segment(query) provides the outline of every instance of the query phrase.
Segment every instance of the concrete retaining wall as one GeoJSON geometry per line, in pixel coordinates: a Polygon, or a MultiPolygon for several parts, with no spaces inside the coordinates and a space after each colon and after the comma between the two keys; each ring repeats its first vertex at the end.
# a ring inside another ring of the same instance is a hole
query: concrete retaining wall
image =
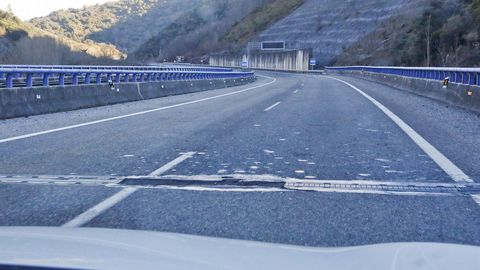
{"type": "Polygon", "coordinates": [[[437,100],[479,113],[480,113],[480,87],[450,83],[446,90],[443,86],[442,81],[410,78],[399,76],[365,72],[339,71],[327,71],[328,74],[338,74],[352,76],[384,84],[437,100]]]}
{"type": "Polygon", "coordinates": [[[260,69],[284,71],[308,71],[310,58],[310,50],[295,50],[291,51],[266,52],[260,53],[252,53],[249,55],[214,55],[210,57],[209,62],[210,66],[229,67],[240,67],[242,62],[248,62],[248,67],[254,69],[260,69]]]}
{"type": "Polygon", "coordinates": [[[198,81],[178,81],[141,83],[121,84],[116,86],[120,91],[113,90],[107,85],[90,85],[46,87],[22,88],[4,89],[0,90],[0,119],[4,119],[9,118],[72,110],[91,107],[163,97],[167,96],[184,94],[246,84],[255,80],[253,77],[252,79],[237,79],[198,81]]]}

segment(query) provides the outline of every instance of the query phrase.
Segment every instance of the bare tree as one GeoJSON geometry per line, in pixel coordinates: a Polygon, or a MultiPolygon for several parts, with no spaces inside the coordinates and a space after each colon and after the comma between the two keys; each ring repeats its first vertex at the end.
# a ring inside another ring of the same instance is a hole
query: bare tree
{"type": "Polygon", "coordinates": [[[432,15],[430,13],[427,18],[426,33],[426,66],[429,67],[430,67],[431,63],[431,19],[432,15]]]}

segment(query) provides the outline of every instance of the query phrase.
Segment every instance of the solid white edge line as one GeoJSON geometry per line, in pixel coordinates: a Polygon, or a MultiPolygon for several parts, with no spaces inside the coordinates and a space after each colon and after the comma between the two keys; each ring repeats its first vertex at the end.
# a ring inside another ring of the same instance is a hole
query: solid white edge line
{"type": "Polygon", "coordinates": [[[269,107],[264,110],[266,112],[270,111],[271,110],[280,104],[282,102],[278,102],[269,107]]]}
{"type": "Polygon", "coordinates": [[[444,155],[420,135],[400,118],[395,114],[378,101],[367,94],[355,86],[347,82],[337,78],[326,76],[326,77],[340,82],[350,87],[366,98],[370,101],[375,105],[396,124],[437,164],[444,171],[456,182],[475,182],[467,175],[458,167],[444,155]]]}
{"type": "Polygon", "coordinates": [[[182,154],[182,155],[166,164],[158,169],[149,174],[149,176],[159,176],[170,170],[179,164],[187,159],[191,158],[196,152],[189,152],[182,154]]]}
{"type": "Polygon", "coordinates": [[[108,118],[98,120],[89,122],[52,129],[23,135],[11,137],[10,138],[0,139],[0,144],[3,143],[19,140],[38,136],[52,133],[66,130],[88,126],[102,123],[121,119],[165,110],[198,103],[224,97],[238,94],[249,91],[269,85],[275,83],[278,79],[267,76],[256,75],[260,77],[264,77],[268,79],[273,79],[270,82],[241,90],[223,94],[191,101],[168,106],[158,108],[119,116],[108,118]]]}
{"type": "MultiPolygon", "coordinates": [[[[94,206],[63,225],[61,227],[79,227],[84,225],[93,219],[123,200],[128,197],[139,189],[138,187],[126,187],[94,206]]],[[[189,152],[183,154],[177,158],[151,173],[150,175],[157,176],[171,169],[185,160],[193,156],[196,152],[189,152]]]]}

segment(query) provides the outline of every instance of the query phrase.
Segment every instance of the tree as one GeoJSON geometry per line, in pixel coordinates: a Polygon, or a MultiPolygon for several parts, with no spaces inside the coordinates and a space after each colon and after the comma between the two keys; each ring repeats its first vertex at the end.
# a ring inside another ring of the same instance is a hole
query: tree
{"type": "Polygon", "coordinates": [[[431,22],[432,16],[433,15],[429,14],[427,19],[426,32],[426,66],[429,67],[430,67],[431,63],[431,35],[432,37],[431,30],[431,22]]]}

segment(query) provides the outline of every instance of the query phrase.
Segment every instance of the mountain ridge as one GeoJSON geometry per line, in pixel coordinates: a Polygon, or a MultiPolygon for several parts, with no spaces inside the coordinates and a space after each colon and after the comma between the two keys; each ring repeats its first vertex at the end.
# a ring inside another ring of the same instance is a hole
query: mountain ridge
{"type": "Polygon", "coordinates": [[[117,50],[113,45],[94,43],[81,43],[61,36],[57,36],[37,28],[17,18],[14,14],[0,10],[0,62],[6,63],[54,64],[67,63],[75,64],[88,63],[96,63],[100,61],[111,62],[111,61],[123,59],[124,55],[117,50]]]}
{"type": "Polygon", "coordinates": [[[211,53],[245,53],[246,44],[250,41],[258,42],[276,40],[294,41],[300,48],[312,48],[312,55],[320,66],[335,64],[425,65],[469,65],[476,66],[480,64],[480,0],[365,0],[361,1],[347,0],[340,2],[335,0],[215,0],[121,0],[79,9],[71,9],[52,12],[49,16],[31,19],[31,25],[58,37],[64,37],[71,43],[96,46],[110,46],[121,50],[131,62],[140,63],[171,61],[178,55],[186,56],[187,61],[198,62],[211,53]],[[425,27],[429,15],[431,19],[432,34],[429,38],[431,51],[426,52],[425,27]]]}

